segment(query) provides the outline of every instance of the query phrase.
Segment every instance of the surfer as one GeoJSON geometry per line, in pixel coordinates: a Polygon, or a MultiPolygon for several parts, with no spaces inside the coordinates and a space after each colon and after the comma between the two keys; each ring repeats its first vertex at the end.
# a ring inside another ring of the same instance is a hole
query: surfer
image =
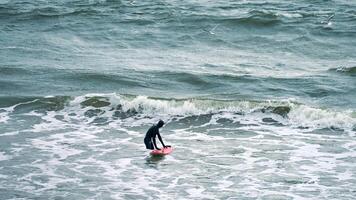
{"type": "Polygon", "coordinates": [[[158,125],[153,125],[153,126],[149,128],[144,139],[144,143],[145,143],[147,149],[151,149],[151,150],[155,149],[159,150],[161,149],[157,147],[156,140],[156,136],[158,136],[158,138],[162,144],[163,146],[163,148],[170,147],[170,146],[164,144],[161,136],[159,132],[159,128],[163,127],[164,123],[162,120],[158,120],[160,121],[156,124],[158,125]]]}

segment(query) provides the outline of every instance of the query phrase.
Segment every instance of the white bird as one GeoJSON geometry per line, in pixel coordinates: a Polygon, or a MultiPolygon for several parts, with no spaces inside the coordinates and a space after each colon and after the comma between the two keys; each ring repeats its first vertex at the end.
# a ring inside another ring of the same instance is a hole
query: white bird
{"type": "Polygon", "coordinates": [[[219,24],[215,25],[211,30],[202,29],[205,31],[213,35],[216,33],[212,32],[220,25],[219,24]]]}
{"type": "Polygon", "coordinates": [[[329,23],[331,19],[336,15],[334,14],[332,14],[332,15],[328,17],[327,22],[329,23]]]}
{"type": "Polygon", "coordinates": [[[332,24],[331,20],[335,15],[336,14],[331,14],[333,15],[329,16],[327,20],[322,22],[323,24],[327,24],[327,26],[331,26],[332,24]]]}

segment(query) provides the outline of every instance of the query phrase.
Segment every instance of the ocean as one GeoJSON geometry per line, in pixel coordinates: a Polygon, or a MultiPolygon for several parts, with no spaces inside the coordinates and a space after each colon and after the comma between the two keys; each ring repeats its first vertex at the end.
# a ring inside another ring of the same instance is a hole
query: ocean
{"type": "Polygon", "coordinates": [[[0,0],[0,199],[194,199],[224,199],[235,200],[254,199],[322,199],[353,200],[356,196],[356,1],[340,0],[268,0],[214,1],[202,0],[0,0]],[[143,142],[146,131],[160,119],[167,123],[160,130],[164,142],[174,148],[172,154],[162,157],[151,157],[143,142]]]}

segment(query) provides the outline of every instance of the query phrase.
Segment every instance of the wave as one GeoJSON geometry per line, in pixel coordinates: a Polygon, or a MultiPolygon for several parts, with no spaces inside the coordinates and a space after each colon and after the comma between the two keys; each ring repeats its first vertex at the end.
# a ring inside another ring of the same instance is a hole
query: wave
{"type": "Polygon", "coordinates": [[[334,68],[333,68],[328,71],[333,71],[345,74],[352,75],[354,75],[352,76],[356,75],[356,66],[351,67],[347,67],[341,66],[342,67],[334,68]]]}
{"type": "Polygon", "coordinates": [[[196,23],[198,22],[203,23],[207,23],[211,24],[212,20],[215,23],[220,24],[224,24],[228,25],[229,24],[234,26],[238,25],[253,26],[273,26],[281,22],[282,22],[282,15],[273,12],[256,10],[253,10],[241,16],[226,16],[222,17],[222,16],[200,15],[193,15],[187,16],[186,21],[190,21],[196,23]]]}
{"type": "Polygon", "coordinates": [[[35,5],[27,9],[23,9],[22,7],[18,6],[1,6],[0,9],[0,17],[15,17],[15,16],[19,17],[23,19],[31,19],[52,18],[69,16],[84,15],[82,16],[98,15],[102,15],[106,14],[102,11],[93,7],[79,7],[75,8],[59,6],[43,6],[35,5]]]}
{"type": "Polygon", "coordinates": [[[258,26],[270,26],[275,25],[281,22],[281,20],[277,14],[272,12],[261,11],[257,10],[251,10],[246,16],[238,18],[227,19],[223,21],[234,23],[247,25],[258,26]]]}
{"type": "Polygon", "coordinates": [[[285,117],[289,113],[290,108],[282,102],[269,102],[247,101],[234,101],[220,100],[198,99],[167,99],[142,96],[120,95],[114,93],[110,94],[88,94],[76,97],[65,96],[37,97],[21,97],[15,98],[11,97],[5,98],[0,98],[0,105],[14,106],[14,112],[21,113],[32,111],[58,111],[63,109],[66,107],[74,107],[78,106],[84,109],[88,108],[108,110],[114,110],[122,112],[132,112],[149,115],[156,114],[176,116],[185,116],[224,112],[245,113],[257,112],[266,113],[274,113],[285,117]],[[10,98],[12,101],[13,105],[8,105],[10,98]]]}
{"type": "Polygon", "coordinates": [[[33,111],[43,112],[52,111],[58,111],[64,109],[65,105],[73,98],[69,96],[54,96],[52,97],[0,97],[0,111],[1,109],[5,110],[10,107],[14,113],[25,113],[33,111]]]}
{"type": "MultiPolygon", "coordinates": [[[[223,113],[228,113],[232,116],[253,116],[258,121],[263,121],[267,118],[271,118],[282,123],[287,126],[317,129],[328,128],[336,128],[344,130],[353,130],[356,126],[356,115],[355,111],[336,111],[329,109],[316,108],[301,104],[290,100],[282,101],[247,101],[243,100],[239,101],[226,100],[202,99],[197,98],[191,99],[166,99],[143,96],[121,95],[114,93],[108,94],[88,94],[81,96],[73,97],[67,96],[20,98],[13,100],[14,104],[7,107],[0,108],[1,117],[6,118],[4,113],[15,114],[35,112],[46,114],[48,112],[53,112],[70,116],[75,116],[79,115],[90,121],[105,117],[114,120],[122,120],[129,119],[131,120],[149,118],[148,119],[160,119],[170,120],[174,118],[181,118],[206,115],[219,115],[223,113]]],[[[0,106],[4,105],[4,101],[8,102],[9,99],[0,98],[0,106]]]]}
{"type": "Polygon", "coordinates": [[[107,83],[111,83],[117,85],[128,87],[133,87],[138,86],[143,87],[147,87],[143,81],[137,78],[133,78],[122,74],[112,74],[104,73],[84,72],[77,72],[75,73],[68,73],[63,75],[62,77],[69,80],[73,80],[74,79],[78,81],[83,81],[85,82],[90,80],[91,82],[95,82],[103,84],[107,83]]]}
{"type": "MultiPolygon", "coordinates": [[[[3,75],[18,75],[31,74],[34,73],[30,70],[25,69],[20,67],[12,66],[0,66],[0,74],[3,75]]],[[[15,46],[14,48],[16,48],[15,46]]]]}

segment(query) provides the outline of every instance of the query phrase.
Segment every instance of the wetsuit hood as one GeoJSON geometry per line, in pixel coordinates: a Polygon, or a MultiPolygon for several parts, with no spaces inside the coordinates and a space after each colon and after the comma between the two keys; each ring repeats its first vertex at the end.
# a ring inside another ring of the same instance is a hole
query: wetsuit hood
{"type": "Polygon", "coordinates": [[[164,121],[160,120],[157,125],[160,129],[164,124],[164,121]]]}

